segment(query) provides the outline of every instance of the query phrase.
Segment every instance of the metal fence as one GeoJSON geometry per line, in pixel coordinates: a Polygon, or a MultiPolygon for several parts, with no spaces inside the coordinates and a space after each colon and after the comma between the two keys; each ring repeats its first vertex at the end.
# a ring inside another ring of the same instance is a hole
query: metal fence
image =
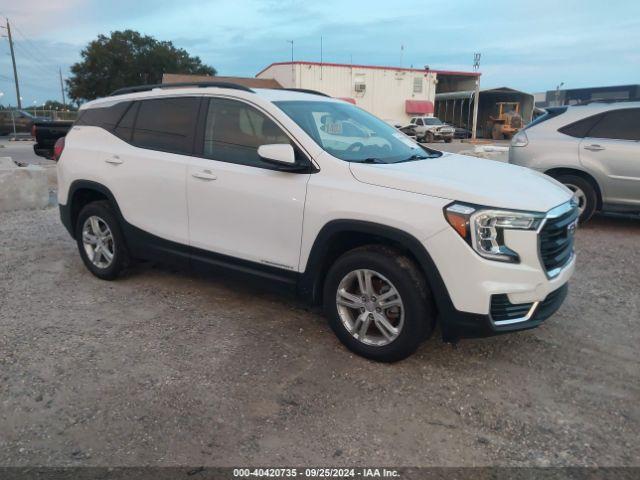
{"type": "Polygon", "coordinates": [[[77,116],[77,111],[59,110],[51,110],[32,108],[26,109],[6,109],[0,110],[0,136],[5,135],[16,137],[29,137],[31,134],[31,128],[34,122],[41,121],[74,121],[77,116]]]}
{"type": "Polygon", "coordinates": [[[47,118],[52,121],[65,120],[70,120],[72,121],[76,119],[78,113],[77,111],[61,110],[49,110],[33,108],[26,108],[21,111],[26,112],[36,117],[42,117],[47,118]]]}

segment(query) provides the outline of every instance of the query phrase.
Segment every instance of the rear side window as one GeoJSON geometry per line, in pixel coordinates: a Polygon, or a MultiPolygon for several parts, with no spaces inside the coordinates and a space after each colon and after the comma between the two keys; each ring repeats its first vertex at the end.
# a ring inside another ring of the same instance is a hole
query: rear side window
{"type": "Polygon", "coordinates": [[[599,122],[603,115],[604,114],[597,114],[559,128],[558,131],[567,135],[578,138],[582,138],[586,137],[591,129],[599,122]]]}
{"type": "Polygon", "coordinates": [[[200,97],[178,97],[174,98],[167,98],[144,100],[140,101],[131,143],[142,148],[182,154],[191,154],[193,150],[193,139],[200,101],[200,97]]]}
{"type": "Polygon", "coordinates": [[[556,117],[566,112],[568,107],[549,107],[545,113],[541,115],[525,126],[525,129],[532,127],[539,124],[556,117]]]}
{"type": "Polygon", "coordinates": [[[640,109],[621,109],[607,112],[599,122],[588,132],[588,136],[594,138],[632,140],[640,140],[640,109]]]}
{"type": "Polygon", "coordinates": [[[279,144],[284,143],[291,144],[290,138],[270,119],[261,112],[246,104],[236,101],[224,99],[211,99],[209,103],[204,136],[203,156],[217,160],[264,168],[272,168],[271,165],[261,160],[257,153],[258,146],[266,144],[279,144]]]}
{"type": "Polygon", "coordinates": [[[133,129],[134,124],[139,105],[139,102],[134,102],[123,116],[114,131],[115,135],[124,140],[130,142],[132,137],[133,129]]]}
{"type": "Polygon", "coordinates": [[[107,130],[112,131],[132,102],[120,102],[109,107],[95,108],[91,108],[83,110],[76,121],[74,125],[87,126],[95,126],[103,128],[107,130]]]}

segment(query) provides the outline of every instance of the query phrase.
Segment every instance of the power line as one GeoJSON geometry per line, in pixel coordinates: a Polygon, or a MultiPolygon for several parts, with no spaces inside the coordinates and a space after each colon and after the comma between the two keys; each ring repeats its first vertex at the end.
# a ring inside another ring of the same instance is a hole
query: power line
{"type": "Polygon", "coordinates": [[[34,52],[36,52],[38,57],[41,57],[37,60],[43,63],[50,65],[52,69],[56,69],[50,61],[47,54],[40,50],[40,48],[35,45],[14,23],[14,28],[18,33],[34,52]]]}

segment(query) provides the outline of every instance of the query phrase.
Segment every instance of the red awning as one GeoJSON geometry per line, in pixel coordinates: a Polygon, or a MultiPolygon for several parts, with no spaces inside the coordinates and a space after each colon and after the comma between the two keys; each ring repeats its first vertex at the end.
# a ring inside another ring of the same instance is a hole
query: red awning
{"type": "Polygon", "coordinates": [[[353,104],[354,104],[355,106],[356,102],[354,98],[344,97],[340,97],[339,99],[353,104]]]}
{"type": "Polygon", "coordinates": [[[424,100],[405,100],[405,110],[407,114],[430,114],[434,113],[434,106],[433,102],[424,100]]]}

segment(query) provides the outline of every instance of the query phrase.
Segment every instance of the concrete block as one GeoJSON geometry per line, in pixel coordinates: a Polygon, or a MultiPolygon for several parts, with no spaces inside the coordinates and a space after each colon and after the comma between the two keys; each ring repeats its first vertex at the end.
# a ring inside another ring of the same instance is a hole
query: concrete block
{"type": "Polygon", "coordinates": [[[9,157],[0,157],[0,211],[7,211],[14,210],[46,208],[49,204],[49,182],[47,172],[44,168],[37,166],[18,167],[9,157]]]}

